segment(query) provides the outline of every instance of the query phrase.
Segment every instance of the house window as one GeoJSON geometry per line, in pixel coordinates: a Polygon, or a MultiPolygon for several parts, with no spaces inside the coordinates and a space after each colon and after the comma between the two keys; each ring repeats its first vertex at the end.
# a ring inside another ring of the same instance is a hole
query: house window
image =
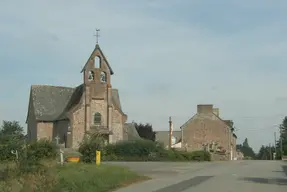
{"type": "Polygon", "coordinates": [[[94,114],[94,124],[101,124],[101,114],[97,112],[97,113],[94,114]]]}

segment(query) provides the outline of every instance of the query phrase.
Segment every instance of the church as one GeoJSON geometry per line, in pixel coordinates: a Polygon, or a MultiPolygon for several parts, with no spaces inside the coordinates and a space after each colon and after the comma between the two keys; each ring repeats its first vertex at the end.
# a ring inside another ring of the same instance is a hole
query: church
{"type": "Polygon", "coordinates": [[[139,136],[133,124],[127,122],[127,116],[122,109],[118,90],[113,88],[111,84],[111,77],[114,73],[110,65],[102,51],[98,43],[81,71],[83,75],[83,83],[76,87],[67,87],[44,85],[31,85],[27,117],[26,121],[27,125],[27,133],[28,141],[36,141],[42,139],[47,139],[55,141],[66,148],[78,148],[83,139],[85,134],[89,132],[102,134],[108,143],[114,143],[123,140],[138,139],[139,136]]]}

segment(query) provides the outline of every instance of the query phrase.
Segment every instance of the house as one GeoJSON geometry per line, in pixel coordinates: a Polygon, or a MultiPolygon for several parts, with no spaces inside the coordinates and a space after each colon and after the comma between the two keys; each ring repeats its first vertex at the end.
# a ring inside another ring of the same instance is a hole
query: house
{"type": "Polygon", "coordinates": [[[213,108],[213,105],[209,104],[205,104],[203,105],[197,105],[197,113],[185,123],[181,127],[183,137],[182,140],[182,145],[188,150],[202,150],[203,148],[226,155],[226,159],[232,160],[235,153],[236,143],[236,135],[232,133],[231,127],[229,121],[225,121],[220,118],[219,113],[219,108],[213,108]]]}
{"type": "Polygon", "coordinates": [[[83,76],[83,81],[78,87],[68,87],[44,85],[31,85],[28,112],[26,121],[29,141],[34,141],[45,138],[52,140],[57,139],[58,143],[62,144],[67,148],[78,148],[86,133],[88,132],[97,133],[101,133],[105,138],[108,143],[112,143],[126,139],[133,139],[139,137],[133,124],[126,123],[127,119],[127,115],[123,110],[120,100],[118,89],[112,88],[112,83],[111,78],[114,73],[109,63],[98,44],[97,43],[81,72],[83,76]]]}
{"type": "MultiPolygon", "coordinates": [[[[236,135],[231,131],[232,125],[232,121],[228,120],[222,120],[219,116],[219,108],[213,108],[213,105],[197,105],[197,113],[192,117],[185,123],[180,127],[181,131],[173,131],[172,134],[174,142],[173,145],[174,148],[179,148],[182,150],[192,151],[205,149],[206,150],[223,155],[227,159],[233,160],[236,156],[236,135]]],[[[169,131],[158,131],[156,134],[156,140],[162,142],[167,148],[169,143],[169,131]]]]}

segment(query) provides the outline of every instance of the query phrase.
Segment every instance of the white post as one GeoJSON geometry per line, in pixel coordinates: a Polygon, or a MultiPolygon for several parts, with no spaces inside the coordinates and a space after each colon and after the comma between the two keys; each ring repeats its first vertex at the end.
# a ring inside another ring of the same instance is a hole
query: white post
{"type": "Polygon", "coordinates": [[[60,149],[60,162],[62,166],[64,164],[64,160],[63,155],[64,152],[60,149]]]}

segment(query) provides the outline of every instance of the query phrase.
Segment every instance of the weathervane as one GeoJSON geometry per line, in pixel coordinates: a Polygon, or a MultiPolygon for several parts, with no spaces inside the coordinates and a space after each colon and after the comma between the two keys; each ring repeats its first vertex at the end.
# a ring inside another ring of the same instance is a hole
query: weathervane
{"type": "Polygon", "coordinates": [[[100,35],[99,36],[100,29],[96,29],[96,34],[93,36],[96,36],[96,44],[98,44],[98,42],[100,35]]]}

